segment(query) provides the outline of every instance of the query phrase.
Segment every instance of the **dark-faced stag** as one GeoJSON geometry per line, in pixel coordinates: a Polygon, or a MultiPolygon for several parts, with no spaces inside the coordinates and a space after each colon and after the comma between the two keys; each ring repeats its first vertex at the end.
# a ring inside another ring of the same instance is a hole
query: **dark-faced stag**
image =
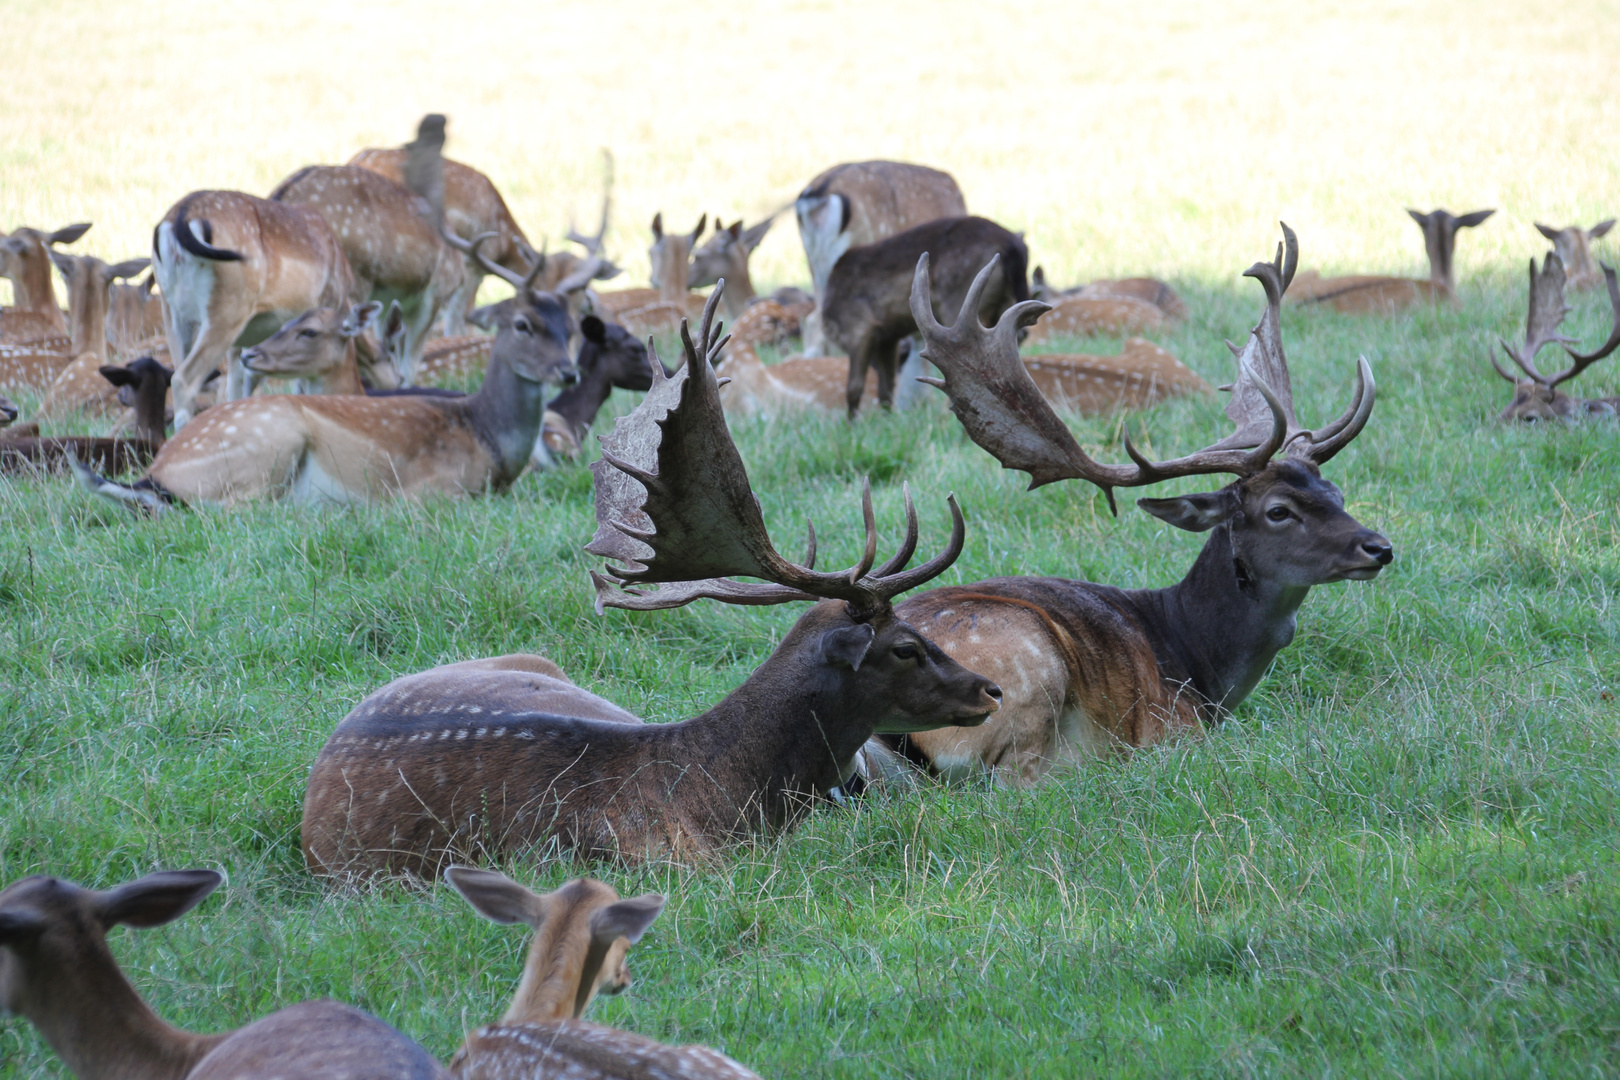
{"type": "Polygon", "coordinates": [[[1245,271],[1264,287],[1268,307],[1237,357],[1239,373],[1227,411],[1237,430],[1204,450],[1171,461],[1151,462],[1127,440],[1128,464],[1105,464],[1091,459],[1044,400],[1019,359],[1015,332],[1045,310],[1039,301],[1016,304],[989,330],[975,318],[987,266],[950,328],[933,319],[925,259],[916,270],[914,301],[927,357],[945,373],[942,385],[969,436],[1008,468],[1029,472],[1033,487],[1066,479],[1087,480],[1107,492],[1187,476],[1230,474],[1237,479],[1215,492],[1137,501],[1141,508],[1178,529],[1211,534],[1185,579],[1166,589],[1127,590],[1074,579],[1011,577],[934,590],[911,599],[897,610],[963,664],[1001,681],[1006,696],[1003,709],[980,729],[945,729],[908,736],[907,754],[946,775],[990,771],[1007,782],[1031,782],[1063,760],[1152,743],[1215,721],[1241,703],[1294,634],[1296,613],[1313,585],[1374,578],[1392,559],[1391,544],[1347,514],[1341,494],[1319,469],[1359,434],[1373,409],[1374,381],[1363,357],[1352,404],[1337,420],[1314,432],[1297,423],[1280,333],[1279,307],[1297,261],[1296,237],[1286,225],[1278,257],[1245,271]]]}
{"type": "Polygon", "coordinates": [[[1565,273],[1560,255],[1549,252],[1539,273],[1533,257],[1529,263],[1529,304],[1524,341],[1516,346],[1501,340],[1502,349],[1521,371],[1522,377],[1508,372],[1492,355],[1492,365],[1498,374],[1515,385],[1514,398],[1498,417],[1505,421],[1542,422],[1552,420],[1574,420],[1592,416],[1614,417],[1620,409],[1620,397],[1589,399],[1575,398],[1558,388],[1620,347],[1620,291],[1614,267],[1602,265],[1613,314],[1613,328],[1606,342],[1592,353],[1580,354],[1567,347],[1575,341],[1557,332],[1570,309],[1564,299],[1565,273]],[[1563,371],[1550,376],[1542,374],[1534,362],[1537,354],[1549,343],[1559,343],[1574,362],[1563,371]]]}
{"type": "Polygon", "coordinates": [[[875,731],[906,733],[942,724],[977,724],[999,707],[1000,689],[959,665],[893,613],[892,598],[943,573],[961,552],[965,525],[952,497],[952,539],[940,556],[907,570],[918,539],[916,518],[908,503],[906,536],[898,552],[880,566],[869,488],[863,502],[867,541],[859,563],[837,573],[814,570],[814,545],[802,566],[776,553],[722,413],[713,362],[724,344],[712,322],[719,288],[707,306],[698,344],[683,327],[684,365],[667,378],[655,364],[650,394],[603,439],[603,459],[594,464],[598,530],[587,550],[620,564],[594,575],[598,605],[638,610],[678,607],[704,597],[747,606],[817,600],[760,668],[715,707],[683,723],[645,725],[530,661],[515,671],[504,661],[449,666],[398,680],[368,697],[340,723],[312,768],[301,831],[308,866],[319,873],[432,875],[457,857],[505,857],[550,845],[583,855],[692,858],[792,823],[811,802],[845,781],[862,746],[875,731]]]}

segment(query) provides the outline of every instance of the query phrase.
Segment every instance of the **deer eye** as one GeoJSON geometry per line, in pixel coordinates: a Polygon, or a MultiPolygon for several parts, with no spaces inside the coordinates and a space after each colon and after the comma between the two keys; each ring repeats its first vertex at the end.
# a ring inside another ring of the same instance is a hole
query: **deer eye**
{"type": "Polygon", "coordinates": [[[908,660],[916,658],[919,653],[915,644],[907,642],[897,645],[893,648],[892,653],[897,659],[908,660]]]}
{"type": "Polygon", "coordinates": [[[306,339],[313,339],[318,337],[318,333],[315,329],[305,328],[300,331],[298,337],[306,339]]]}
{"type": "Polygon", "coordinates": [[[1291,511],[1286,507],[1279,505],[1274,505],[1265,513],[1269,521],[1276,522],[1281,522],[1286,520],[1292,516],[1291,511]]]}
{"type": "Polygon", "coordinates": [[[532,334],[533,331],[530,323],[526,318],[520,317],[513,321],[513,328],[518,332],[527,335],[532,334]]]}

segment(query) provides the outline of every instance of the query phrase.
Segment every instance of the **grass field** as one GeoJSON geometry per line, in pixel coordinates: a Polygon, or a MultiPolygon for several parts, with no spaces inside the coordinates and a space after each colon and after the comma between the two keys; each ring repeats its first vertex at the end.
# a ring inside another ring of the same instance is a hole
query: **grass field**
{"type": "MultiPolygon", "coordinates": [[[[0,3],[0,226],[96,221],[80,248],[117,259],[140,252],[163,209],[195,186],[263,190],[297,166],[403,140],[428,108],[452,115],[452,154],[489,170],[533,234],[556,235],[594,211],[597,147],[612,146],[620,164],[612,253],[644,281],[647,218],[769,212],[834,160],[899,155],[951,168],[974,208],[1028,233],[1034,255],[1062,282],[1123,270],[1169,277],[1192,313],[1163,343],[1214,384],[1263,301],[1239,271],[1272,251],[1279,216],[1300,230],[1304,265],[1421,274],[1422,242],[1402,207],[1500,210],[1459,242],[1460,307],[1385,320],[1288,311],[1283,324],[1303,420],[1319,423],[1346,403],[1356,354],[1370,357],[1381,391],[1367,432],[1326,468],[1359,519],[1391,537],[1397,562],[1376,581],[1317,589],[1302,610],[1298,637],[1251,699],[1211,736],[1083,767],[1030,791],[934,787],[819,813],[799,831],[710,867],[591,868],[624,892],[665,891],[671,907],[632,956],[637,985],[591,1015],[660,1039],[713,1043],[770,1077],[1217,1076],[1606,1076],[1620,1071],[1620,427],[1508,430],[1493,421],[1508,393],[1484,360],[1492,336],[1523,325],[1524,259],[1546,247],[1528,223],[1610,217],[1620,179],[1620,13],[1613,4],[1247,5],[1221,13],[1172,2],[1126,18],[1115,5],[774,5],[761,11],[590,5],[361,8],[0,3]]],[[[481,921],[449,890],[333,893],[304,873],[296,836],[306,768],[342,714],[381,682],[437,663],[514,650],[549,654],[582,685],[655,722],[691,716],[746,678],[799,614],[794,608],[593,615],[589,595],[590,476],[579,466],[524,479],[505,497],[319,513],[267,507],[135,521],[55,481],[6,482],[0,498],[0,883],[42,870],[103,887],[158,867],[217,866],[231,884],[171,928],[113,934],[113,949],[160,1014],[192,1030],[221,1030],[308,996],[331,995],[374,1011],[447,1056],[468,1028],[498,1016],[517,979],[525,935],[481,921]]],[[[918,492],[926,545],[943,541],[947,490],[968,512],[968,550],[942,584],[1014,572],[1169,585],[1190,565],[1200,541],[1072,483],[1025,494],[936,407],[890,416],[734,427],[775,536],[791,547],[813,516],[828,565],[855,558],[860,478],[871,475],[886,537],[898,531],[902,479],[918,492]]],[[[1214,400],[1167,403],[1142,417],[1161,456],[1202,446],[1227,430],[1214,400]]],[[[0,1021],[0,1080],[66,1074],[28,1023],[0,1021]]],[[[807,278],[790,222],[761,249],[758,280],[807,278]]],[[[1118,460],[1118,417],[1075,422],[1087,447],[1118,460]]],[[[1568,326],[1589,343],[1607,329],[1602,300],[1585,294],[1568,326]]],[[[520,879],[550,889],[579,866],[517,866],[520,879]]],[[[1581,378],[1583,393],[1620,392],[1613,361],[1581,378]]]]}

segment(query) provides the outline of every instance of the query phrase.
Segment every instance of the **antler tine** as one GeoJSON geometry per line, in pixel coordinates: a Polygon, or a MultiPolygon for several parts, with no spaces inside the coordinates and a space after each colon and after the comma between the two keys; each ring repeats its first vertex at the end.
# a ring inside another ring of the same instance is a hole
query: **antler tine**
{"type": "Polygon", "coordinates": [[[570,242],[577,243],[584,247],[588,256],[599,256],[609,223],[611,204],[611,193],[614,176],[614,160],[610,150],[604,146],[602,150],[603,162],[604,187],[602,208],[598,231],[593,237],[579,234],[571,224],[566,237],[570,242]]]}
{"type": "Polygon", "coordinates": [[[906,516],[906,532],[901,546],[896,553],[871,575],[875,578],[884,578],[903,569],[914,553],[918,542],[918,520],[908,482],[903,482],[902,486],[906,516]]]}
{"type": "Polygon", "coordinates": [[[1613,328],[1605,343],[1592,353],[1579,355],[1565,345],[1565,351],[1575,360],[1575,364],[1549,381],[1548,386],[1553,387],[1578,375],[1587,367],[1615,352],[1620,346],[1620,289],[1615,268],[1607,264],[1600,263],[1605,277],[1613,314],[1613,328]]]}
{"type": "MultiPolygon", "coordinates": [[[[487,258],[480,249],[483,243],[496,237],[497,233],[492,231],[480,234],[470,242],[463,240],[447,228],[442,228],[441,233],[447,242],[457,249],[470,256],[488,273],[500,278],[521,291],[525,291],[532,283],[533,277],[521,278],[511,271],[487,258]]],[[[536,265],[543,265],[543,257],[536,265]]]]}
{"type": "Polygon", "coordinates": [[[1574,343],[1556,331],[1571,308],[1564,301],[1565,268],[1556,252],[1549,252],[1544,260],[1542,269],[1538,273],[1533,256],[1529,262],[1529,296],[1524,345],[1517,350],[1504,345],[1513,360],[1535,381],[1549,387],[1551,382],[1535,366],[1535,359],[1540,350],[1551,342],[1574,343]]]}
{"type": "Polygon", "coordinates": [[[587,287],[604,264],[604,260],[596,256],[592,256],[584,261],[581,267],[558,283],[553,291],[560,295],[566,295],[587,287]]]}
{"type": "MultiPolygon", "coordinates": [[[[1520,380],[1515,376],[1503,368],[1495,356],[1493,351],[1489,351],[1488,357],[1494,370],[1504,379],[1516,385],[1520,380]]],[[[1500,341],[1504,349],[1511,358],[1513,355],[1510,349],[1509,351],[1505,341],[1500,341]]]]}
{"type": "Polygon", "coordinates": [[[919,258],[915,271],[910,303],[914,320],[925,337],[945,335],[946,331],[934,316],[931,299],[931,286],[929,278],[930,255],[925,251],[919,258]]]}
{"type": "Polygon", "coordinates": [[[1357,386],[1350,410],[1337,421],[1318,432],[1311,433],[1303,455],[1319,466],[1323,465],[1358,436],[1370,417],[1376,397],[1376,384],[1368,361],[1364,355],[1358,358],[1357,386]]]}
{"type": "Polygon", "coordinates": [[[933,559],[913,569],[867,579],[869,587],[885,602],[909,590],[936,578],[952,565],[960,555],[965,544],[965,521],[954,493],[950,493],[946,499],[952,516],[952,533],[945,549],[933,559]]]}
{"type": "Polygon", "coordinates": [[[866,477],[863,484],[862,508],[865,533],[865,544],[861,560],[849,573],[849,582],[854,585],[869,572],[875,560],[877,543],[875,516],[871,492],[870,478],[866,477]]]}

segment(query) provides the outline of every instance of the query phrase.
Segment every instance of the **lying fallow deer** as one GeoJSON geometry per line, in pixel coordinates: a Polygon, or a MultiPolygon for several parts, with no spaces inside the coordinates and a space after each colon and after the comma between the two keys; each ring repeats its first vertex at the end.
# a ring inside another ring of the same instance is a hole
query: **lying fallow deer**
{"type": "Polygon", "coordinates": [[[1495,212],[1489,209],[1456,216],[1440,208],[1426,214],[1408,208],[1408,213],[1423,231],[1430,270],[1429,281],[1397,277],[1363,275],[1323,278],[1314,270],[1299,274],[1290,303],[1325,305],[1343,313],[1388,313],[1403,310],[1418,303],[1457,302],[1453,259],[1457,229],[1480,225],[1495,212]]]}
{"type": "Polygon", "coordinates": [[[152,358],[144,356],[126,367],[103,365],[98,374],[132,407],[135,419],[133,437],[41,436],[0,438],[0,472],[12,474],[65,468],[75,461],[102,472],[121,473],[148,465],[164,444],[166,400],[172,372],[152,358]]]}
{"type": "Polygon", "coordinates": [[[654,893],[624,900],[608,885],[591,877],[574,880],[546,895],[537,894],[498,872],[451,866],[445,878],[484,917],[499,924],[524,923],[535,931],[517,992],[500,1023],[482,1027],[470,1034],[450,1062],[450,1072],[461,1080],[529,1080],[535,1078],[701,1077],[707,1080],[759,1080],[758,1076],[721,1053],[699,1046],[670,1046],[632,1033],[578,1019],[597,992],[619,993],[631,984],[625,956],[663,910],[665,898],[654,893]]]}
{"type": "Polygon", "coordinates": [[[1607,219],[1588,229],[1575,226],[1558,229],[1539,223],[1534,226],[1547,239],[1553,242],[1555,251],[1565,268],[1567,288],[1578,290],[1594,289],[1603,278],[1591,251],[1591,244],[1606,235],[1615,224],[1615,219],[1607,219]]]}
{"type": "Polygon", "coordinates": [[[1127,590],[1073,579],[1008,577],[934,590],[915,597],[898,609],[956,659],[1003,682],[1005,708],[982,727],[910,734],[907,755],[947,775],[991,772],[1007,782],[1033,782],[1059,761],[1157,742],[1216,721],[1243,701],[1294,634],[1296,613],[1311,587],[1335,581],[1373,579],[1393,558],[1391,543],[1347,514],[1342,495],[1318,470],[1360,433],[1372,411],[1375,389],[1370,366],[1361,358],[1354,401],[1342,417],[1314,432],[1297,423],[1280,333],[1280,305],[1297,263],[1297,240],[1287,225],[1276,260],[1246,270],[1265,287],[1267,309],[1237,358],[1240,373],[1227,411],[1237,430],[1209,448],[1172,461],[1150,462],[1126,441],[1129,464],[1103,464],[1090,459],[1038,392],[1017,356],[1016,331],[1038,315],[1043,305],[1035,301],[1010,308],[992,330],[974,318],[987,266],[951,328],[933,319],[926,264],[917,269],[914,300],[928,358],[944,372],[943,386],[968,435],[1008,468],[1030,472],[1033,487],[1065,479],[1087,480],[1107,492],[1187,476],[1230,473],[1238,478],[1220,491],[1138,501],[1142,509],[1177,528],[1211,535],[1184,580],[1166,589],[1127,590]]]}
{"type": "Polygon", "coordinates": [[[604,322],[595,316],[588,315],[580,320],[582,342],[576,358],[579,380],[547,404],[541,438],[550,453],[571,460],[579,456],[585,436],[614,388],[645,392],[652,387],[652,361],[645,345],[621,326],[604,322]]]}
{"type": "Polygon", "coordinates": [[[57,303],[52,285],[49,254],[53,245],[74,243],[92,227],[89,223],[79,223],[50,232],[22,227],[0,238],[0,276],[12,281],[14,305],[0,310],[0,344],[13,345],[37,344],[69,334],[67,321],[57,303]]]}
{"type": "Polygon", "coordinates": [[[278,395],[243,399],[215,406],[165,445],[142,480],[131,486],[111,483],[82,468],[76,472],[89,491],[128,505],[156,510],[172,502],[232,503],[262,498],[286,498],[298,503],[364,503],[397,496],[458,495],[506,489],[524,469],[534,449],[542,418],[545,384],[573,378],[567,347],[571,325],[561,298],[528,290],[490,307],[489,318],[498,328],[482,389],[466,397],[278,395]]]}
{"type": "Polygon", "coordinates": [[[723,227],[716,216],[716,229],[709,241],[691,253],[688,284],[695,289],[714,285],[723,278],[727,283],[724,298],[725,313],[729,319],[737,320],[758,297],[749,273],[749,258],[774,223],[774,216],[744,230],[741,218],[728,227],[723,227]]]}
{"type": "Polygon", "coordinates": [[[166,349],[165,330],[166,321],[162,297],[155,290],[156,280],[154,275],[148,274],[137,284],[115,284],[111,286],[105,325],[108,347],[112,356],[121,360],[151,353],[158,347],[166,349]]]}
{"type": "Polygon", "coordinates": [[[649,248],[650,276],[652,288],[618,290],[597,293],[592,299],[593,308],[597,313],[622,324],[639,336],[671,329],[683,319],[694,316],[702,310],[704,298],[690,293],[690,255],[707,224],[707,215],[702,215],[694,230],[690,234],[664,233],[660,211],[652,221],[653,243],[649,248]]]}
{"type": "Polygon", "coordinates": [[[1049,302],[1050,308],[1029,328],[1025,341],[1026,345],[1040,345],[1062,337],[1086,337],[1100,335],[1128,335],[1165,332],[1169,327],[1169,321],[1161,308],[1145,300],[1129,295],[1093,295],[1067,295],[1049,302]]]}
{"type": "Polygon", "coordinates": [[[121,924],[142,930],[172,922],[204,900],[224,879],[212,870],[161,871],[106,891],[88,890],[66,880],[40,875],[18,880],[0,892],[0,1014],[26,1017],[79,1080],[442,1080],[445,1071],[419,1045],[377,1018],[333,1000],[314,1000],[292,1005],[235,1031],[204,1036],[176,1029],[155,1014],[125,977],[107,944],[107,931],[121,924]]]}
{"type": "Polygon", "coordinates": [[[857,566],[832,573],[814,571],[814,546],[802,567],[776,553],[722,414],[713,364],[722,345],[711,322],[718,296],[710,296],[698,346],[683,329],[684,365],[670,378],[655,364],[652,391],[603,441],[603,459],[594,464],[598,531],[586,551],[623,563],[609,574],[593,574],[599,606],[644,610],[677,607],[703,597],[750,605],[820,600],[745,683],[706,713],[681,723],[641,725],[622,710],[569,683],[543,659],[517,658],[452,665],[397,680],[362,701],[338,726],[313,766],[304,805],[302,840],[308,866],[317,873],[433,875],[458,856],[505,857],[553,844],[582,856],[693,858],[793,823],[811,801],[843,783],[870,734],[978,722],[998,708],[1000,689],[958,665],[892,613],[891,598],[941,574],[961,553],[964,523],[952,497],[952,539],[943,554],[911,570],[903,569],[916,549],[917,522],[908,497],[906,538],[893,558],[874,568],[877,540],[869,487],[863,501],[867,544],[857,566]],[[726,575],[758,577],[765,583],[741,583],[726,575]]]}
{"type": "Polygon", "coordinates": [[[1064,289],[1057,288],[1046,282],[1043,267],[1037,265],[1031,275],[1031,297],[1056,306],[1059,301],[1072,297],[1097,299],[1126,298],[1138,300],[1155,305],[1166,318],[1173,320],[1185,319],[1187,312],[1185,304],[1171,286],[1157,278],[1143,277],[1112,279],[1099,279],[1085,285],[1064,289]]]}
{"type": "Polygon", "coordinates": [[[1054,354],[1028,354],[1021,361],[1043,396],[1055,407],[1091,414],[1101,414],[1123,409],[1141,409],[1171,397],[1212,391],[1206,382],[1167,351],[1141,337],[1128,338],[1118,355],[1054,354]]]}
{"type": "Polygon", "coordinates": [[[110,286],[115,279],[134,276],[146,268],[148,259],[134,259],[112,266],[92,256],[71,256],[50,249],[48,255],[62,275],[69,292],[69,338],[67,350],[50,347],[56,343],[0,350],[0,387],[46,389],[50,386],[74,363],[93,373],[108,361],[106,327],[110,286]]]}
{"type": "Polygon", "coordinates": [[[1595,416],[1614,417],[1620,410],[1620,397],[1585,399],[1572,397],[1559,387],[1620,348],[1620,289],[1614,268],[1602,265],[1613,315],[1613,328],[1606,342],[1592,353],[1578,354],[1567,347],[1574,342],[1557,331],[1569,310],[1564,298],[1565,272],[1560,256],[1553,251],[1546,256],[1542,270],[1538,273],[1533,257],[1529,264],[1529,305],[1524,342],[1516,348],[1501,340],[1502,348],[1523,373],[1523,378],[1515,377],[1492,358],[1492,364],[1498,374],[1515,385],[1515,396],[1498,418],[1504,421],[1542,422],[1556,419],[1572,420],[1595,416]],[[1542,348],[1555,341],[1565,348],[1574,364],[1554,376],[1542,375],[1534,361],[1542,348]]]}

